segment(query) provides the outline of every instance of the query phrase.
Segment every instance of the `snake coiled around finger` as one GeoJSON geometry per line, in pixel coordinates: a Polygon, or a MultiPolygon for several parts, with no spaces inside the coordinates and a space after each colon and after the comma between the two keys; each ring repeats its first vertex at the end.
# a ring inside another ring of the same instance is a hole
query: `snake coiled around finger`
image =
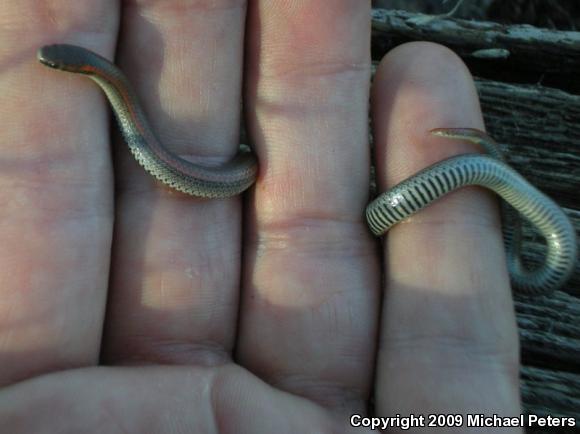
{"type": "Polygon", "coordinates": [[[442,161],[422,170],[380,195],[366,207],[367,222],[372,233],[377,236],[385,234],[390,228],[429,205],[441,197],[464,186],[477,185],[490,189],[499,195],[509,206],[502,206],[504,237],[508,262],[508,268],[513,286],[522,293],[534,295],[545,294],[562,287],[570,276],[577,261],[577,241],[574,227],[565,213],[557,204],[527,181],[517,172],[503,161],[502,155],[493,139],[481,131],[463,128],[459,129],[437,129],[430,132],[435,135],[452,139],[469,141],[483,146],[489,155],[475,154],[460,155],[442,161]],[[546,241],[547,249],[544,263],[530,270],[523,264],[521,256],[521,227],[518,214],[514,213],[513,209],[534,225],[546,241]]]}

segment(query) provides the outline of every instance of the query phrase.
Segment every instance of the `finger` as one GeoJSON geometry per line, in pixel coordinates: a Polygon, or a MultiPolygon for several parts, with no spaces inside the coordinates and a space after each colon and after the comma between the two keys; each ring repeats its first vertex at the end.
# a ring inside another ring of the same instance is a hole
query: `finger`
{"type": "MultiPolygon", "coordinates": [[[[119,176],[114,253],[112,265],[111,291],[104,357],[109,362],[125,363],[135,361],[174,363],[220,363],[230,358],[236,322],[240,268],[241,202],[239,198],[224,200],[201,200],[168,190],[149,177],[122,146],[116,161],[119,176]]],[[[154,130],[161,141],[177,154],[207,164],[228,161],[237,151],[245,8],[242,0],[207,0],[192,2],[171,0],[167,1],[128,1],[124,3],[121,39],[118,52],[119,63],[135,86],[154,130]]]]}
{"type": "Polygon", "coordinates": [[[266,434],[322,433],[368,434],[372,431],[349,426],[345,419],[333,416],[319,406],[306,400],[275,389],[238,366],[227,365],[211,369],[196,367],[162,367],[156,366],[125,368],[111,367],[67,371],[41,377],[0,391],[0,420],[5,431],[14,434],[78,432],[81,425],[83,434],[122,432],[126,434],[207,433],[266,434]]]}
{"type": "Polygon", "coordinates": [[[336,408],[364,406],[371,380],[378,299],[378,267],[375,247],[362,220],[368,193],[369,165],[367,115],[370,59],[369,3],[358,0],[338,0],[330,2],[295,1],[291,2],[254,1],[250,3],[246,94],[250,131],[259,153],[261,172],[250,207],[248,243],[245,251],[247,272],[244,285],[238,358],[240,362],[275,386],[336,408]]]}
{"type": "MultiPolygon", "coordinates": [[[[385,240],[385,266],[387,273],[378,365],[377,408],[381,414],[436,413],[476,413],[518,415],[518,346],[514,315],[496,204],[491,195],[478,188],[465,188],[441,199],[405,222],[392,228],[385,240]]],[[[429,165],[458,153],[480,152],[474,145],[435,138],[427,134],[430,129],[440,127],[472,127],[482,129],[483,123],[473,81],[464,65],[451,51],[433,44],[417,43],[396,48],[383,60],[375,78],[372,109],[375,127],[377,170],[381,188],[385,190],[429,165]]]]}
{"type": "Polygon", "coordinates": [[[76,2],[72,9],[67,1],[34,2],[4,1],[0,13],[0,87],[2,91],[0,142],[0,283],[0,386],[46,372],[97,363],[106,295],[112,226],[112,178],[108,142],[108,113],[102,97],[87,80],[44,68],[36,61],[36,50],[44,44],[63,42],[83,45],[109,56],[114,46],[118,15],[113,1],[92,2],[86,1],[76,2]]]}

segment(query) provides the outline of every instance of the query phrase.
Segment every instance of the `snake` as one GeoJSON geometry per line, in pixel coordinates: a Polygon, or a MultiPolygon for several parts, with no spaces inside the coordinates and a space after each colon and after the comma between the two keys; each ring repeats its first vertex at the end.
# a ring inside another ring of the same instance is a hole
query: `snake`
{"type": "Polygon", "coordinates": [[[562,287],[572,274],[577,258],[577,242],[574,227],[565,212],[551,199],[532,185],[521,175],[506,163],[497,143],[489,136],[480,130],[467,128],[439,128],[429,131],[432,135],[453,140],[461,140],[477,144],[485,150],[486,154],[473,153],[458,155],[438,162],[420,171],[379,195],[366,208],[366,217],[371,232],[377,236],[383,235],[391,228],[443,196],[464,186],[475,185],[487,188],[500,196],[508,205],[502,204],[502,215],[508,270],[512,284],[516,290],[526,295],[545,295],[562,287]],[[522,240],[520,215],[530,222],[546,240],[545,262],[530,270],[523,262],[521,252],[522,240]]]}
{"type": "Polygon", "coordinates": [[[124,139],[137,162],[150,174],[162,183],[177,191],[201,198],[224,198],[238,195],[247,189],[254,183],[257,176],[258,166],[256,158],[247,145],[240,145],[238,153],[230,161],[214,166],[196,164],[180,157],[171,151],[155,136],[134,90],[123,72],[108,60],[94,52],[79,46],[64,44],[54,44],[40,47],[37,53],[37,58],[41,64],[57,70],[86,75],[99,85],[109,101],[124,139]]]}
{"type": "MultiPolygon", "coordinates": [[[[475,143],[483,147],[488,154],[464,154],[449,158],[426,168],[381,194],[368,205],[365,212],[367,223],[372,233],[377,236],[384,235],[389,229],[448,193],[469,185],[479,185],[494,191],[510,205],[502,207],[505,246],[507,251],[508,269],[514,287],[527,295],[546,294],[561,287],[571,275],[575,265],[577,254],[576,236],[572,224],[561,208],[547,196],[538,190],[506,163],[496,142],[482,131],[466,128],[440,128],[430,131],[433,135],[475,143]],[[546,240],[547,250],[544,263],[529,271],[521,259],[521,229],[520,214],[534,225],[546,240]]],[[[66,44],[54,44],[40,47],[36,58],[44,65],[54,69],[88,76],[101,88],[109,101],[123,137],[135,159],[145,170],[162,183],[177,191],[201,198],[224,198],[238,195],[254,184],[258,171],[258,161],[248,146],[240,145],[238,153],[230,161],[214,166],[196,164],[180,157],[166,148],[154,134],[135,92],[123,72],[109,60],[83,47],[66,44]]]]}

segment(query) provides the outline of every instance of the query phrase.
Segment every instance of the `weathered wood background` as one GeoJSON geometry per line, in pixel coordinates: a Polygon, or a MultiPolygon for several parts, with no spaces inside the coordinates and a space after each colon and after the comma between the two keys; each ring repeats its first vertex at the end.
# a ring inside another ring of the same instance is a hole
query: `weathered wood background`
{"type": "MultiPolygon", "coordinates": [[[[538,187],[562,205],[580,233],[580,32],[555,31],[520,25],[508,26],[487,22],[437,18],[430,20],[423,16],[406,12],[374,8],[373,13],[373,59],[378,62],[388,50],[404,42],[419,40],[438,42],[451,48],[463,58],[475,76],[488,131],[501,143],[510,164],[538,187]]],[[[525,411],[540,415],[575,417],[580,428],[580,263],[567,286],[549,297],[532,297],[514,296],[520,334],[522,355],[521,388],[525,411]]],[[[530,264],[538,263],[543,257],[543,241],[528,228],[526,232],[525,256],[530,264]]],[[[561,430],[557,432],[578,432],[561,430]]]]}

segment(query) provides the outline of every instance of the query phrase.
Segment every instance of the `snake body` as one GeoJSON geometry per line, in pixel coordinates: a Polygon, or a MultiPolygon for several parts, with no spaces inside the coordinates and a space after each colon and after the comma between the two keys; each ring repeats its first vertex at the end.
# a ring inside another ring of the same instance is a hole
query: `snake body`
{"type": "Polygon", "coordinates": [[[367,221],[372,233],[378,236],[385,234],[391,227],[417,212],[439,198],[463,186],[476,185],[485,187],[495,192],[537,228],[546,240],[547,250],[545,262],[537,268],[530,271],[521,263],[521,234],[519,216],[510,208],[503,206],[504,234],[508,260],[508,269],[514,287],[521,292],[534,295],[547,293],[562,286],[572,273],[577,257],[577,243],[574,229],[569,219],[559,206],[529,183],[518,173],[504,162],[496,143],[484,133],[473,129],[436,129],[431,134],[459,140],[466,140],[482,145],[490,155],[466,154],[447,159],[426,168],[380,195],[367,206],[366,213],[367,221]]]}
{"type": "MultiPolygon", "coordinates": [[[[445,194],[466,185],[480,185],[493,190],[538,228],[547,241],[546,262],[534,271],[527,271],[520,260],[520,227],[518,217],[507,208],[504,213],[505,238],[508,255],[508,266],[514,286],[525,292],[533,294],[545,293],[561,286],[571,274],[576,260],[577,248],[574,230],[568,218],[556,204],[536,189],[504,162],[495,142],[482,132],[470,129],[440,129],[432,131],[436,135],[475,142],[485,147],[490,156],[472,154],[453,157],[427,168],[381,195],[367,206],[366,215],[369,227],[375,235],[382,235],[393,226],[445,194]]],[[[113,63],[91,51],[74,45],[56,44],[41,47],[37,54],[38,60],[46,66],[67,72],[87,75],[97,83],[107,96],[125,140],[134,156],[142,167],[161,182],[176,190],[198,197],[215,198],[234,196],[242,192],[254,183],[258,168],[255,156],[242,145],[238,154],[230,161],[222,165],[209,167],[192,163],[170,152],[154,135],[135,93],[124,74],[113,63]]]]}
{"type": "Polygon", "coordinates": [[[230,161],[218,166],[205,166],[196,164],[181,158],[168,150],[154,135],[135,93],[124,74],[113,64],[98,54],[78,46],[63,44],[42,46],[37,53],[38,61],[49,67],[73,73],[84,74],[94,80],[105,93],[112,107],[123,136],[132,153],[141,166],[158,180],[174,189],[193,196],[209,198],[218,198],[234,196],[244,191],[254,183],[257,175],[257,160],[247,147],[242,146],[239,153],[230,161]]]}

